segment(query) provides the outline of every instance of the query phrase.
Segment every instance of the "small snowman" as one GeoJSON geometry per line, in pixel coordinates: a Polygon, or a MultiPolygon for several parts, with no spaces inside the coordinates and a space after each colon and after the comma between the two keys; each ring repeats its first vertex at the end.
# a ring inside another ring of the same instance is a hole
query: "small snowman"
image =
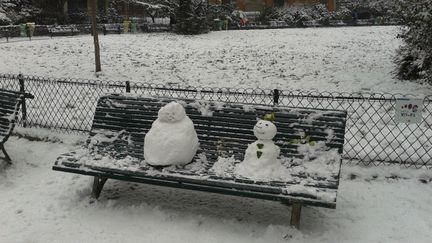
{"type": "Polygon", "coordinates": [[[158,118],[153,123],[151,128],[147,133],[144,140],[144,158],[146,163],[156,166],[183,165],[190,163],[195,155],[199,146],[197,134],[192,121],[186,114],[185,110],[182,105],[176,102],[171,102],[160,109],[158,113],[158,118]]]}
{"type": "Polygon", "coordinates": [[[280,149],[272,140],[275,136],[277,132],[277,128],[271,121],[265,120],[259,120],[256,124],[253,129],[254,134],[257,138],[257,140],[251,144],[249,144],[246,150],[243,162],[239,164],[236,168],[236,173],[244,176],[253,178],[260,179],[270,178],[272,173],[280,169],[282,165],[278,158],[280,153],[280,149]]]}

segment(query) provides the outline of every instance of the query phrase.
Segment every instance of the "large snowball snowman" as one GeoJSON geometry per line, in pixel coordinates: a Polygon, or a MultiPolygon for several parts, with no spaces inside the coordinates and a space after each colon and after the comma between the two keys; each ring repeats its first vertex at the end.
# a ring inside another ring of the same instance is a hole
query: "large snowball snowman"
{"type": "Polygon", "coordinates": [[[247,177],[259,179],[271,178],[272,174],[277,171],[281,169],[282,165],[278,158],[280,153],[280,149],[272,140],[275,136],[277,132],[277,128],[272,122],[264,120],[259,120],[253,129],[254,134],[257,138],[257,140],[251,144],[249,144],[246,150],[243,162],[239,164],[236,168],[236,173],[247,177]]]}
{"type": "Polygon", "coordinates": [[[144,141],[144,156],[146,163],[157,166],[180,165],[184,165],[190,163],[198,150],[198,138],[193,123],[186,113],[182,105],[176,102],[171,102],[160,109],[158,113],[158,118],[153,123],[151,128],[146,135],[144,141]]]}

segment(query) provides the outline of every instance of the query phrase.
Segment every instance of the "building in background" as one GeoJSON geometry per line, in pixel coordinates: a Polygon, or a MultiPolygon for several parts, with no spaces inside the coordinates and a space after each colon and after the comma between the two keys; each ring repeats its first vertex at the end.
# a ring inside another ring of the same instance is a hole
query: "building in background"
{"type": "MultiPolygon", "coordinates": [[[[98,12],[100,19],[98,20],[104,22],[109,20],[108,15],[114,12],[118,13],[122,18],[127,19],[131,17],[155,17],[152,15],[162,15],[158,12],[167,12],[165,8],[161,8],[160,6],[167,6],[166,8],[170,8],[169,4],[169,0],[120,0],[116,1],[112,0],[97,0],[98,12]],[[115,9],[115,11],[110,11],[110,8],[115,9]],[[154,5],[155,7],[150,7],[154,5]]],[[[78,23],[85,22],[88,17],[87,12],[89,8],[88,4],[89,0],[32,0],[33,4],[41,9],[48,22],[68,23],[66,22],[78,23]]],[[[336,11],[336,0],[203,0],[210,4],[233,4],[236,9],[248,12],[262,12],[269,7],[310,7],[319,4],[326,4],[328,11],[336,11]]]]}
{"type": "Polygon", "coordinates": [[[222,4],[231,3],[235,4],[236,8],[243,11],[263,11],[267,7],[309,7],[318,4],[325,4],[330,12],[336,10],[336,0],[208,0],[212,4],[222,4]]]}

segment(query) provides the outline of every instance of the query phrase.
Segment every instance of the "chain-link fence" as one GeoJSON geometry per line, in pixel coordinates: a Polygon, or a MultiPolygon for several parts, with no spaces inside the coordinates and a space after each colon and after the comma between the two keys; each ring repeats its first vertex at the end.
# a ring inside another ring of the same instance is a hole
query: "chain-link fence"
{"type": "Polygon", "coordinates": [[[89,81],[66,79],[54,79],[15,75],[0,74],[0,88],[16,90],[20,90],[20,79],[24,86],[24,90],[36,96],[33,100],[27,100],[27,114],[26,121],[20,119],[20,124],[35,127],[43,127],[68,132],[88,132],[91,128],[94,112],[98,98],[105,93],[123,93],[128,92],[141,95],[195,99],[200,99],[224,102],[237,102],[261,105],[273,105],[314,108],[348,110],[348,117],[344,149],[344,157],[348,163],[355,163],[367,165],[377,165],[385,163],[396,163],[409,167],[423,167],[432,168],[432,96],[424,97],[423,102],[423,121],[418,124],[406,124],[396,123],[394,118],[396,100],[407,96],[390,94],[363,93],[355,94],[332,92],[309,92],[282,90],[245,89],[179,87],[140,83],[104,81],[89,81]]]}

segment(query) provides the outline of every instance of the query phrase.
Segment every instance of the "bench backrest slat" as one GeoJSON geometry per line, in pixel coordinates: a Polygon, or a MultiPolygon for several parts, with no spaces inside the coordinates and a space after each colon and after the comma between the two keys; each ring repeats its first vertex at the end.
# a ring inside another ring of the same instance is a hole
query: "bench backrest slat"
{"type": "Polygon", "coordinates": [[[18,113],[24,94],[17,92],[6,90],[0,89],[0,143],[4,143],[8,138],[14,127],[17,121],[18,113]]]}
{"type": "MultiPolygon", "coordinates": [[[[293,157],[300,158],[304,156],[298,152],[298,145],[306,143],[314,143],[322,141],[330,148],[336,148],[341,154],[343,149],[346,117],[346,111],[290,108],[286,107],[256,106],[206,101],[177,100],[184,105],[188,115],[194,123],[200,142],[200,152],[204,152],[209,160],[213,160],[220,156],[233,156],[237,159],[241,160],[248,144],[256,140],[252,130],[258,119],[271,112],[275,113],[275,121],[278,131],[274,141],[281,149],[281,155],[285,157],[293,157]]],[[[150,129],[153,122],[157,117],[158,110],[164,105],[175,99],[169,98],[164,99],[158,98],[110,95],[100,98],[96,110],[89,142],[95,139],[101,141],[92,147],[99,151],[105,151],[117,157],[124,157],[128,155],[143,159],[143,143],[146,132],[150,129]],[[105,140],[98,137],[102,134],[106,136],[105,140]]]]}

